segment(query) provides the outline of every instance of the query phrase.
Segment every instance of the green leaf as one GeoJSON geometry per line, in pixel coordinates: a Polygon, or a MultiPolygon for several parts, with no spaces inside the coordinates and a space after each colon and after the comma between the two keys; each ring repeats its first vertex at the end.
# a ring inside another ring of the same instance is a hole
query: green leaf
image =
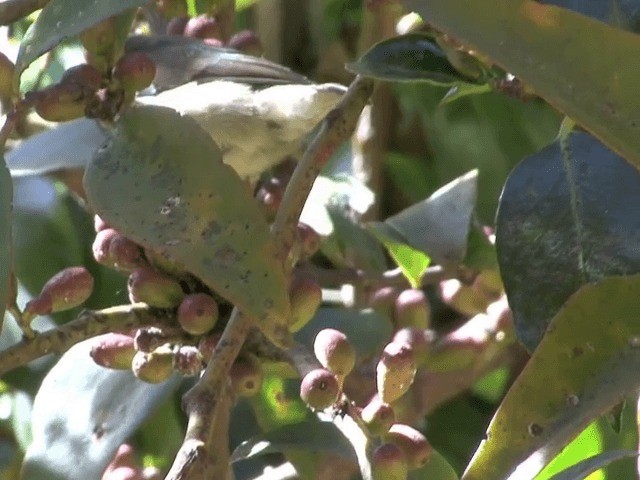
{"type": "Polygon", "coordinates": [[[544,333],[548,323],[565,302],[580,286],[607,276],[630,274],[640,272],[640,222],[636,206],[640,201],[640,174],[637,169],[586,133],[570,133],[564,141],[558,141],[524,160],[511,173],[504,188],[497,216],[496,231],[496,244],[501,273],[510,305],[513,310],[517,336],[532,351],[544,333]]]}
{"type": "Polygon", "coordinates": [[[638,456],[638,452],[630,450],[617,450],[602,453],[591,457],[577,464],[550,478],[550,480],[582,480],[592,473],[614,462],[624,459],[635,458],[638,456]]]}
{"type": "Polygon", "coordinates": [[[10,291],[11,274],[13,266],[12,245],[12,214],[13,188],[11,176],[6,166],[2,153],[0,151],[0,319],[4,319],[4,314],[10,291]]]}
{"type": "Polygon", "coordinates": [[[255,320],[265,335],[276,342],[281,342],[288,333],[287,325],[289,312],[288,291],[282,264],[277,260],[277,252],[265,218],[246,185],[232,168],[222,163],[222,153],[210,137],[193,119],[165,107],[148,107],[131,108],[118,121],[109,140],[98,152],[87,168],[84,183],[89,202],[96,212],[112,226],[140,244],[165,254],[202,280],[208,286],[255,320]]]}
{"type": "Polygon", "coordinates": [[[406,278],[413,288],[420,288],[422,277],[429,265],[431,261],[430,257],[425,253],[409,245],[400,233],[385,223],[379,222],[373,222],[369,224],[369,229],[373,234],[385,247],[406,278]]]}
{"type": "Polygon", "coordinates": [[[453,85],[460,81],[460,76],[447,59],[446,55],[436,43],[428,35],[421,33],[411,33],[381,41],[375,45],[356,62],[347,65],[347,69],[354,73],[388,81],[423,81],[438,85],[453,85]]]}
{"type": "Polygon", "coordinates": [[[151,385],[138,380],[131,372],[110,370],[97,365],[91,360],[89,353],[93,340],[88,340],[71,347],[51,370],[43,382],[34,402],[32,416],[33,441],[27,450],[21,478],[25,480],[57,479],[66,480],[95,479],[99,478],[121,444],[132,434],[147,415],[175,389],[181,380],[177,375],[161,385],[151,385]]]}
{"type": "Polygon", "coordinates": [[[93,0],[51,0],[42,10],[34,23],[30,26],[21,43],[16,64],[16,75],[20,75],[27,66],[40,56],[53,48],[66,38],[72,37],[105,19],[123,12],[129,9],[141,6],[147,3],[147,0],[101,0],[97,2],[93,0]]]}
{"type": "Polygon", "coordinates": [[[616,27],[637,31],[637,24],[640,12],[640,5],[637,0],[612,0],[604,2],[600,0],[545,0],[543,3],[557,6],[571,10],[604,22],[616,27]]]}
{"type": "Polygon", "coordinates": [[[356,453],[349,441],[331,421],[322,421],[310,420],[304,422],[288,425],[254,437],[244,442],[236,448],[231,457],[232,462],[253,457],[257,455],[261,455],[289,450],[308,450],[339,455],[351,460],[357,461],[356,453]]]}
{"type": "Polygon", "coordinates": [[[445,0],[403,0],[407,9],[415,11],[437,28],[448,33],[468,47],[487,56],[531,87],[540,96],[590,131],[611,148],[635,164],[640,165],[640,122],[636,113],[640,110],[640,98],[635,92],[640,79],[640,37],[568,10],[528,0],[487,0],[456,2],[445,0]]]}
{"type": "Polygon", "coordinates": [[[640,307],[640,275],[626,277],[612,277],[584,286],[572,296],[554,318],[538,347],[502,402],[489,427],[486,440],[481,443],[463,477],[464,480],[484,480],[490,478],[531,478],[591,421],[605,412],[640,386],[640,380],[636,374],[640,365],[640,328],[636,313],[640,307]]]}
{"type": "Polygon", "coordinates": [[[467,96],[487,93],[492,91],[492,88],[490,84],[475,84],[459,82],[451,87],[441,101],[441,104],[451,103],[467,96]]]}
{"type": "Polygon", "coordinates": [[[464,258],[466,250],[472,214],[476,204],[478,170],[473,170],[439,189],[428,198],[416,204],[385,220],[385,224],[395,230],[406,243],[415,249],[427,253],[433,261],[441,265],[458,265],[464,258]]]}

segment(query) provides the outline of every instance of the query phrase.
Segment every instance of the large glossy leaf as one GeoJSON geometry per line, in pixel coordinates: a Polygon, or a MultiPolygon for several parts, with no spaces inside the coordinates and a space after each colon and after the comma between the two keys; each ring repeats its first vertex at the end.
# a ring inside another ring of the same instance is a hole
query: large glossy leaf
{"type": "Polygon", "coordinates": [[[13,265],[12,248],[12,239],[11,226],[12,224],[11,215],[13,196],[13,189],[11,177],[9,171],[6,167],[2,153],[0,153],[0,319],[3,319],[10,289],[11,274],[13,265]]]}
{"type": "Polygon", "coordinates": [[[605,412],[640,386],[640,380],[636,374],[640,365],[640,328],[636,313],[640,307],[640,275],[626,277],[610,277],[583,287],[572,296],[550,324],[547,333],[500,406],[489,427],[486,440],[482,442],[463,476],[464,480],[506,479],[519,480],[530,479],[591,421],[605,412]]]}
{"type": "Polygon", "coordinates": [[[497,216],[496,233],[497,252],[504,284],[514,316],[518,338],[531,350],[537,345],[548,323],[566,300],[582,285],[606,276],[640,272],[640,220],[636,206],[640,200],[640,172],[588,134],[572,133],[566,138],[523,160],[510,175],[503,191],[497,216]]]}
{"type": "Polygon", "coordinates": [[[171,392],[176,388],[180,380],[177,376],[160,385],[147,384],[137,379],[131,372],[109,370],[94,364],[89,355],[92,339],[73,346],[47,375],[35,399],[32,413],[33,441],[26,453],[22,480],[40,480],[44,478],[55,480],[98,479],[120,445],[131,435],[146,416],[171,392]]]}
{"type": "Polygon", "coordinates": [[[105,19],[123,12],[129,9],[141,6],[148,2],[144,0],[101,0],[97,2],[93,0],[78,0],[74,1],[62,0],[51,0],[43,9],[25,35],[21,43],[16,64],[16,71],[18,75],[32,62],[41,55],[50,50],[65,39],[76,35],[84,30],[105,19]]]}
{"type": "Polygon", "coordinates": [[[453,2],[448,0],[404,0],[404,5],[418,13],[431,24],[455,37],[469,47],[484,54],[532,87],[536,93],[590,131],[610,147],[635,164],[640,166],[640,99],[635,92],[640,76],[640,37],[568,10],[530,0],[470,0],[453,2]]]}
{"type": "Polygon", "coordinates": [[[165,107],[134,107],[123,115],[112,132],[110,139],[98,152],[86,170],[84,183],[89,203],[107,222],[140,244],[165,253],[247,314],[258,321],[258,325],[267,336],[277,342],[287,335],[288,295],[283,268],[277,258],[275,245],[270,235],[266,220],[247,187],[232,168],[222,163],[222,153],[210,137],[193,119],[165,107]]]}

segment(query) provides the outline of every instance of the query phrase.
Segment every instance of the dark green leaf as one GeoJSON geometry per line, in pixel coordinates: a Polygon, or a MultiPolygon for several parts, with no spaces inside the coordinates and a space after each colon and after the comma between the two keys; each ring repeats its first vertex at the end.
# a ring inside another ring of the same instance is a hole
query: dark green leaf
{"type": "Polygon", "coordinates": [[[640,98],[635,92],[640,78],[640,36],[611,26],[568,10],[528,0],[519,0],[496,2],[492,0],[478,0],[471,2],[453,2],[449,0],[404,0],[405,7],[418,13],[433,26],[451,35],[467,47],[483,54],[527,84],[536,93],[580,124],[614,150],[635,164],[640,165],[640,122],[638,118],[640,98]]]}
{"type": "Polygon", "coordinates": [[[638,452],[629,450],[618,450],[605,452],[591,457],[553,476],[548,480],[582,480],[592,473],[614,462],[624,459],[635,458],[638,456],[638,452]]]}
{"type": "Polygon", "coordinates": [[[489,427],[486,440],[481,443],[463,477],[464,480],[484,480],[492,478],[531,478],[594,419],[604,413],[640,386],[640,379],[636,374],[640,365],[640,327],[636,313],[640,308],[640,275],[626,277],[610,277],[583,287],[570,298],[554,318],[540,344],[502,402],[489,427]]]}
{"type": "Polygon", "coordinates": [[[290,450],[310,450],[316,452],[330,453],[342,456],[352,460],[357,461],[356,453],[349,441],[337,427],[331,421],[310,421],[288,425],[281,428],[249,439],[236,448],[231,457],[233,462],[259,455],[290,450]]]}
{"type": "Polygon", "coordinates": [[[277,259],[276,250],[266,219],[247,187],[234,170],[222,162],[222,153],[207,133],[190,117],[180,115],[172,109],[148,106],[129,109],[120,119],[106,144],[99,151],[87,168],[84,183],[89,203],[109,224],[140,244],[165,254],[199,278],[207,285],[257,321],[259,326],[268,337],[277,342],[287,335],[288,293],[282,264],[277,259]]]}
{"type": "Polygon", "coordinates": [[[356,62],[347,65],[347,69],[357,74],[368,76],[383,80],[396,81],[424,81],[439,85],[452,85],[460,81],[459,74],[448,61],[446,55],[441,49],[429,36],[419,33],[413,33],[381,41],[375,45],[356,62]]]}
{"type": "Polygon", "coordinates": [[[16,64],[16,74],[18,75],[32,62],[40,56],[53,48],[66,38],[72,37],[105,19],[123,12],[129,9],[141,6],[147,3],[147,0],[101,0],[97,2],[93,0],[78,0],[74,1],[62,0],[51,0],[42,10],[34,23],[30,26],[21,43],[16,64]]]}
{"type": "Polygon", "coordinates": [[[89,353],[93,339],[78,344],[67,351],[46,377],[35,399],[32,413],[33,441],[27,450],[21,478],[25,480],[58,479],[62,480],[99,479],[120,445],[132,434],[147,415],[171,392],[176,388],[180,378],[176,376],[161,385],[147,384],[135,378],[131,372],[110,370],[96,365],[90,358],[89,353]]]}
{"type": "Polygon", "coordinates": [[[4,161],[2,153],[0,151],[0,320],[4,318],[4,314],[10,290],[11,274],[13,266],[12,245],[12,213],[13,191],[12,179],[4,161]]]}
{"type": "Polygon", "coordinates": [[[563,141],[558,141],[539,152],[523,160],[510,175],[504,188],[497,217],[496,238],[498,258],[505,287],[514,316],[518,338],[531,350],[535,348],[551,319],[566,301],[580,286],[606,276],[629,274],[640,271],[640,220],[636,206],[640,200],[640,174],[635,168],[586,133],[572,133],[563,141]]]}

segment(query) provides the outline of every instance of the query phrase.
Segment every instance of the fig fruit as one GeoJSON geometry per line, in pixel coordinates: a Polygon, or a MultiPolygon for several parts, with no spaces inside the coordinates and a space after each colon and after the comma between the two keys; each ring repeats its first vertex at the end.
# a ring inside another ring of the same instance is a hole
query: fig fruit
{"type": "Polygon", "coordinates": [[[334,404],[338,399],[340,391],[338,380],[333,373],[325,369],[315,369],[305,375],[301,382],[300,393],[300,397],[310,407],[318,410],[322,410],[334,404]]]}
{"type": "Polygon", "coordinates": [[[213,329],[218,319],[219,315],[218,305],[214,298],[207,294],[203,293],[193,293],[185,296],[182,300],[178,309],[177,314],[178,321],[185,332],[194,335],[201,335],[213,329]]]}

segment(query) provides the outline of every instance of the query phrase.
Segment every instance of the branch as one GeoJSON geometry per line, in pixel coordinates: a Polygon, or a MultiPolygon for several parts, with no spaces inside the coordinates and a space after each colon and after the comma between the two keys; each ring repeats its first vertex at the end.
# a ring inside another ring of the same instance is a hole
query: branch
{"type": "MultiPolygon", "coordinates": [[[[220,414],[221,404],[230,369],[254,324],[253,320],[234,308],[229,321],[217,346],[201,378],[183,399],[184,409],[189,417],[185,439],[165,480],[201,480],[217,478],[224,461],[228,465],[228,458],[222,458],[213,451],[214,440],[219,434],[216,416],[220,414]]],[[[300,214],[317,175],[337,148],[351,136],[360,113],[368,101],[372,88],[372,80],[356,78],[339,104],[324,120],[320,130],[296,168],[285,192],[281,206],[277,213],[272,229],[280,259],[288,270],[289,254],[294,244],[297,225],[300,214]]]]}
{"type": "Polygon", "coordinates": [[[47,4],[49,0],[6,0],[1,2],[0,3],[0,25],[8,25],[28,15],[37,10],[42,8],[47,4]]]}
{"type": "Polygon", "coordinates": [[[87,339],[110,332],[127,331],[140,326],[163,324],[167,324],[175,321],[175,317],[165,310],[153,309],[144,304],[134,304],[112,307],[97,311],[85,310],[74,320],[54,329],[41,333],[37,333],[33,339],[25,339],[0,353],[0,376],[11,370],[43,356],[53,353],[62,354],[75,344],[87,339]]]}

